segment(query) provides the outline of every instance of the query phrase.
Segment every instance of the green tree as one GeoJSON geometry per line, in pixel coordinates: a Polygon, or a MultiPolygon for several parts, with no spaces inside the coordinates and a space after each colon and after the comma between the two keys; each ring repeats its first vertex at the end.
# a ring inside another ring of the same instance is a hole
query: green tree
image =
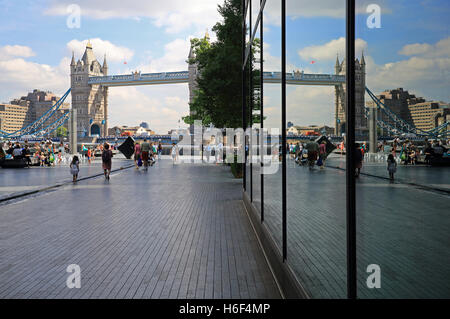
{"type": "MultiPolygon", "coordinates": [[[[216,127],[242,127],[242,25],[241,21],[242,15],[241,0],[225,0],[223,5],[218,7],[219,14],[223,17],[223,21],[216,23],[212,30],[217,34],[217,41],[211,44],[206,37],[202,39],[192,39],[191,43],[196,57],[188,63],[197,63],[199,72],[198,85],[193,101],[190,105],[193,114],[182,118],[188,124],[193,124],[195,120],[201,120],[204,126],[212,124],[216,127]]],[[[255,40],[249,64],[253,66],[255,53],[259,50],[259,40],[255,40]]],[[[254,110],[258,108],[259,102],[259,94],[247,96],[255,102],[254,110]]],[[[253,76],[257,77],[260,71],[252,71],[253,76]]],[[[247,82],[245,90],[249,92],[247,82]]]]}
{"type": "Polygon", "coordinates": [[[57,128],[56,133],[57,137],[66,137],[68,136],[68,132],[67,128],[66,128],[62,126],[57,128]]]}

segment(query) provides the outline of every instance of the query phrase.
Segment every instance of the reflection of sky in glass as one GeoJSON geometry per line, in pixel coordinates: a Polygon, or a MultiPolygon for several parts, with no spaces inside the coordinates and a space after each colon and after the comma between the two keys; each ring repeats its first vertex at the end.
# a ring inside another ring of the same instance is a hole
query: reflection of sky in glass
{"type": "MultiPolygon", "coordinates": [[[[446,0],[426,1],[377,1],[381,8],[381,29],[369,29],[365,23],[370,13],[366,13],[366,7],[371,1],[357,0],[356,53],[359,59],[363,50],[366,62],[366,85],[376,94],[386,89],[403,88],[428,100],[440,100],[450,102],[450,41],[449,26],[450,3],[446,0]]],[[[298,69],[313,73],[333,73],[337,53],[341,61],[345,54],[345,22],[344,15],[345,1],[341,0],[318,1],[300,0],[287,0],[287,72],[298,69]]],[[[297,125],[319,124],[333,125],[334,107],[334,92],[331,88],[321,87],[302,87],[288,88],[288,114],[290,100],[299,102],[293,107],[301,109],[303,114],[301,122],[293,121],[297,125]]],[[[279,20],[280,8],[279,1],[268,1],[265,14],[264,41],[267,45],[265,54],[267,67],[265,70],[274,70],[279,64],[281,53],[277,48],[281,31],[279,20]]],[[[270,89],[265,92],[270,102],[270,89]]],[[[264,103],[270,110],[270,104],[264,103]]]]}

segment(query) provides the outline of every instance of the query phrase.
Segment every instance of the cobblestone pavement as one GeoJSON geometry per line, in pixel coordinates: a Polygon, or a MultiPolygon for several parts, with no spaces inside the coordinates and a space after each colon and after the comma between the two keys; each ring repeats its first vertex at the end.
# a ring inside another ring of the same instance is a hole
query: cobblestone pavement
{"type": "Polygon", "coordinates": [[[101,178],[95,178],[59,188],[36,196],[0,206],[0,298],[280,298],[278,290],[247,217],[243,211],[241,180],[233,179],[228,167],[209,165],[173,165],[167,161],[162,161],[147,171],[129,169],[113,174],[109,182],[101,178]],[[67,274],[66,269],[69,264],[78,264],[81,269],[81,289],[69,289],[66,285],[67,274]]]}

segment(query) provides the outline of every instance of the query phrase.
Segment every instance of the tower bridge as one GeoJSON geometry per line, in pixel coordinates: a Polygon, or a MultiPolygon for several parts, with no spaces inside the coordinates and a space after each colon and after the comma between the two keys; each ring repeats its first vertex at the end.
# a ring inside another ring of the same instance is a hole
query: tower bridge
{"type": "MultiPolygon", "coordinates": [[[[188,63],[188,71],[148,73],[134,72],[130,74],[109,75],[106,54],[102,65],[95,57],[91,43],[88,41],[82,58],[76,61],[73,53],[70,65],[71,86],[59,101],[47,112],[33,123],[13,133],[0,132],[0,137],[15,138],[32,135],[47,136],[69,119],[69,113],[65,113],[58,119],[50,124],[49,120],[70,93],[72,98],[72,112],[71,131],[77,131],[76,136],[108,136],[108,91],[110,87],[171,84],[187,83],[189,88],[189,103],[193,101],[195,91],[197,87],[198,66],[194,63],[188,63]]],[[[376,141],[376,126],[387,129],[394,134],[410,133],[420,136],[427,136],[434,137],[441,133],[450,123],[445,123],[436,129],[426,132],[416,128],[402,119],[379,101],[376,97],[365,85],[366,75],[364,53],[360,59],[355,60],[355,102],[355,135],[360,136],[367,136],[370,125],[371,141],[376,141]],[[365,105],[365,97],[366,91],[375,104],[375,110],[369,110],[365,105]],[[390,122],[383,122],[383,118],[377,116],[377,110],[389,118],[390,122]],[[395,129],[390,123],[395,123],[395,129]],[[369,124],[368,119],[372,119],[369,124]]],[[[334,74],[312,74],[296,71],[286,74],[286,82],[290,85],[308,85],[335,86],[335,135],[345,132],[346,126],[345,93],[345,78],[346,63],[336,58],[334,74]]],[[[263,72],[263,82],[267,84],[274,84],[281,83],[281,72],[263,72]]],[[[196,57],[191,46],[188,58],[190,62],[196,57]]]]}

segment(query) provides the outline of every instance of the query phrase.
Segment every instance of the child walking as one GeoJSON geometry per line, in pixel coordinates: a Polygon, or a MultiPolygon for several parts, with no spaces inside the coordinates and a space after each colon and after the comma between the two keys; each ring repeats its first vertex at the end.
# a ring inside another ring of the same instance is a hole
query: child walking
{"type": "Polygon", "coordinates": [[[394,158],[393,154],[389,154],[387,161],[388,163],[387,169],[389,173],[390,180],[393,181],[394,179],[394,173],[396,172],[397,164],[394,158]]]}
{"type": "Polygon", "coordinates": [[[72,162],[71,162],[70,166],[70,170],[73,177],[73,182],[76,182],[77,180],[78,175],[79,171],[79,160],[77,156],[73,156],[72,162]]]}

